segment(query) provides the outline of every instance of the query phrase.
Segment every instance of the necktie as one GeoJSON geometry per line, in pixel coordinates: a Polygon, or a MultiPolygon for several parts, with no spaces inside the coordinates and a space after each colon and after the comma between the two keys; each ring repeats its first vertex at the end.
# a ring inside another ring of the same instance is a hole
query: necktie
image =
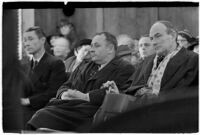
{"type": "Polygon", "coordinates": [[[160,66],[159,65],[165,57],[166,56],[158,56],[157,61],[157,66],[156,67],[160,66]]]}
{"type": "Polygon", "coordinates": [[[33,69],[37,66],[38,62],[39,61],[33,61],[33,64],[32,69],[33,69]]]}

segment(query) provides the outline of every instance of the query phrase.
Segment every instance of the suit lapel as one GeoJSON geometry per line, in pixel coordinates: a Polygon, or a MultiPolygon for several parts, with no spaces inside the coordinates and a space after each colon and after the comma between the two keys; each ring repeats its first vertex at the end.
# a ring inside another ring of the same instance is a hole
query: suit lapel
{"type": "Polygon", "coordinates": [[[168,63],[164,72],[163,77],[161,82],[161,86],[162,88],[165,84],[166,86],[167,81],[171,79],[178,69],[182,66],[185,66],[183,65],[182,65],[184,61],[186,61],[188,58],[186,54],[185,56],[185,50],[186,52],[185,48],[182,48],[168,63]]]}
{"type": "Polygon", "coordinates": [[[147,84],[147,82],[152,70],[154,58],[155,58],[155,55],[152,55],[146,63],[145,62],[143,66],[144,68],[144,80],[147,84]]]}
{"type": "Polygon", "coordinates": [[[95,80],[103,77],[104,79],[105,75],[110,74],[110,71],[113,71],[113,69],[117,68],[113,65],[116,65],[118,61],[118,57],[115,58],[103,68],[99,71],[97,71],[97,73],[88,80],[95,80]]]}

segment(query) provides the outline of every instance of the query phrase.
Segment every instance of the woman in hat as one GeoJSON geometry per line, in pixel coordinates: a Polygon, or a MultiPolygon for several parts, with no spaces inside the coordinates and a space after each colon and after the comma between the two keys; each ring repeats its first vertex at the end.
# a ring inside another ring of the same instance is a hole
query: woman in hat
{"type": "Polygon", "coordinates": [[[179,45],[184,47],[187,48],[191,46],[191,45],[195,40],[195,38],[187,31],[189,30],[182,30],[184,31],[179,31],[178,34],[177,41],[179,45]]]}

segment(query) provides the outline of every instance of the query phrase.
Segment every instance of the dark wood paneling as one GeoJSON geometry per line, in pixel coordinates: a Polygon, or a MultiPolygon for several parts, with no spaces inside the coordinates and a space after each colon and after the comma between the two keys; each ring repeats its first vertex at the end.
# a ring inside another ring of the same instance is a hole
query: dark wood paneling
{"type": "Polygon", "coordinates": [[[56,27],[58,24],[60,19],[62,18],[66,18],[63,13],[62,10],[63,9],[35,9],[35,25],[39,26],[44,29],[44,32],[48,35],[54,34],[56,31],[56,27]]]}
{"type": "Polygon", "coordinates": [[[157,8],[105,8],[104,11],[104,30],[107,31],[108,31],[116,35],[123,34],[123,33],[131,35],[134,38],[139,38],[141,34],[145,34],[149,33],[149,29],[152,23],[156,21],[157,19],[157,8]]]}
{"type": "Polygon", "coordinates": [[[96,32],[97,27],[96,16],[96,9],[94,8],[77,8],[73,16],[71,17],[70,18],[72,22],[73,22],[77,29],[77,34],[78,32],[79,39],[88,38],[92,38],[92,37],[96,32]]]}
{"type": "MultiPolygon", "coordinates": [[[[74,15],[68,18],[69,20],[74,23],[77,29],[77,32],[80,39],[85,38],[91,38],[103,25],[102,30],[110,32],[117,36],[117,35],[122,34],[128,34],[135,38],[139,38],[141,35],[149,33],[149,29],[154,22],[158,20],[169,20],[180,30],[185,28],[191,31],[194,36],[198,36],[198,7],[186,7],[160,8],[154,7],[156,8],[103,8],[102,10],[98,10],[95,8],[76,8],[74,15]],[[99,18],[103,18],[103,21],[99,21],[99,18]]],[[[41,26],[47,34],[47,35],[52,34],[56,32],[56,27],[59,22],[60,18],[67,18],[63,13],[61,9],[35,9],[35,24],[41,26]]]]}
{"type": "Polygon", "coordinates": [[[177,28],[179,30],[188,29],[195,37],[196,35],[197,37],[199,28],[198,23],[199,23],[198,20],[199,20],[198,16],[198,7],[177,7],[179,8],[174,7],[172,8],[159,8],[159,19],[163,20],[167,20],[172,22],[177,28]]]}

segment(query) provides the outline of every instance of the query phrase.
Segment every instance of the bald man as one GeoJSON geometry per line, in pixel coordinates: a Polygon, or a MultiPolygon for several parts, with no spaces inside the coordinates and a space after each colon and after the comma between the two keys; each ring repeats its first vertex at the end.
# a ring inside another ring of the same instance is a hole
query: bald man
{"type": "MultiPolygon", "coordinates": [[[[133,95],[137,97],[145,97],[149,98],[156,97],[163,93],[173,92],[174,89],[190,89],[190,87],[198,87],[198,55],[191,51],[189,51],[182,47],[178,45],[176,41],[177,37],[177,33],[175,29],[171,23],[167,21],[158,21],[150,28],[150,38],[152,43],[155,48],[156,54],[151,56],[144,60],[144,61],[132,76],[132,84],[125,92],[129,94],[133,95]]],[[[118,89],[115,84],[115,87],[110,87],[111,91],[118,93],[118,89]]]]}

